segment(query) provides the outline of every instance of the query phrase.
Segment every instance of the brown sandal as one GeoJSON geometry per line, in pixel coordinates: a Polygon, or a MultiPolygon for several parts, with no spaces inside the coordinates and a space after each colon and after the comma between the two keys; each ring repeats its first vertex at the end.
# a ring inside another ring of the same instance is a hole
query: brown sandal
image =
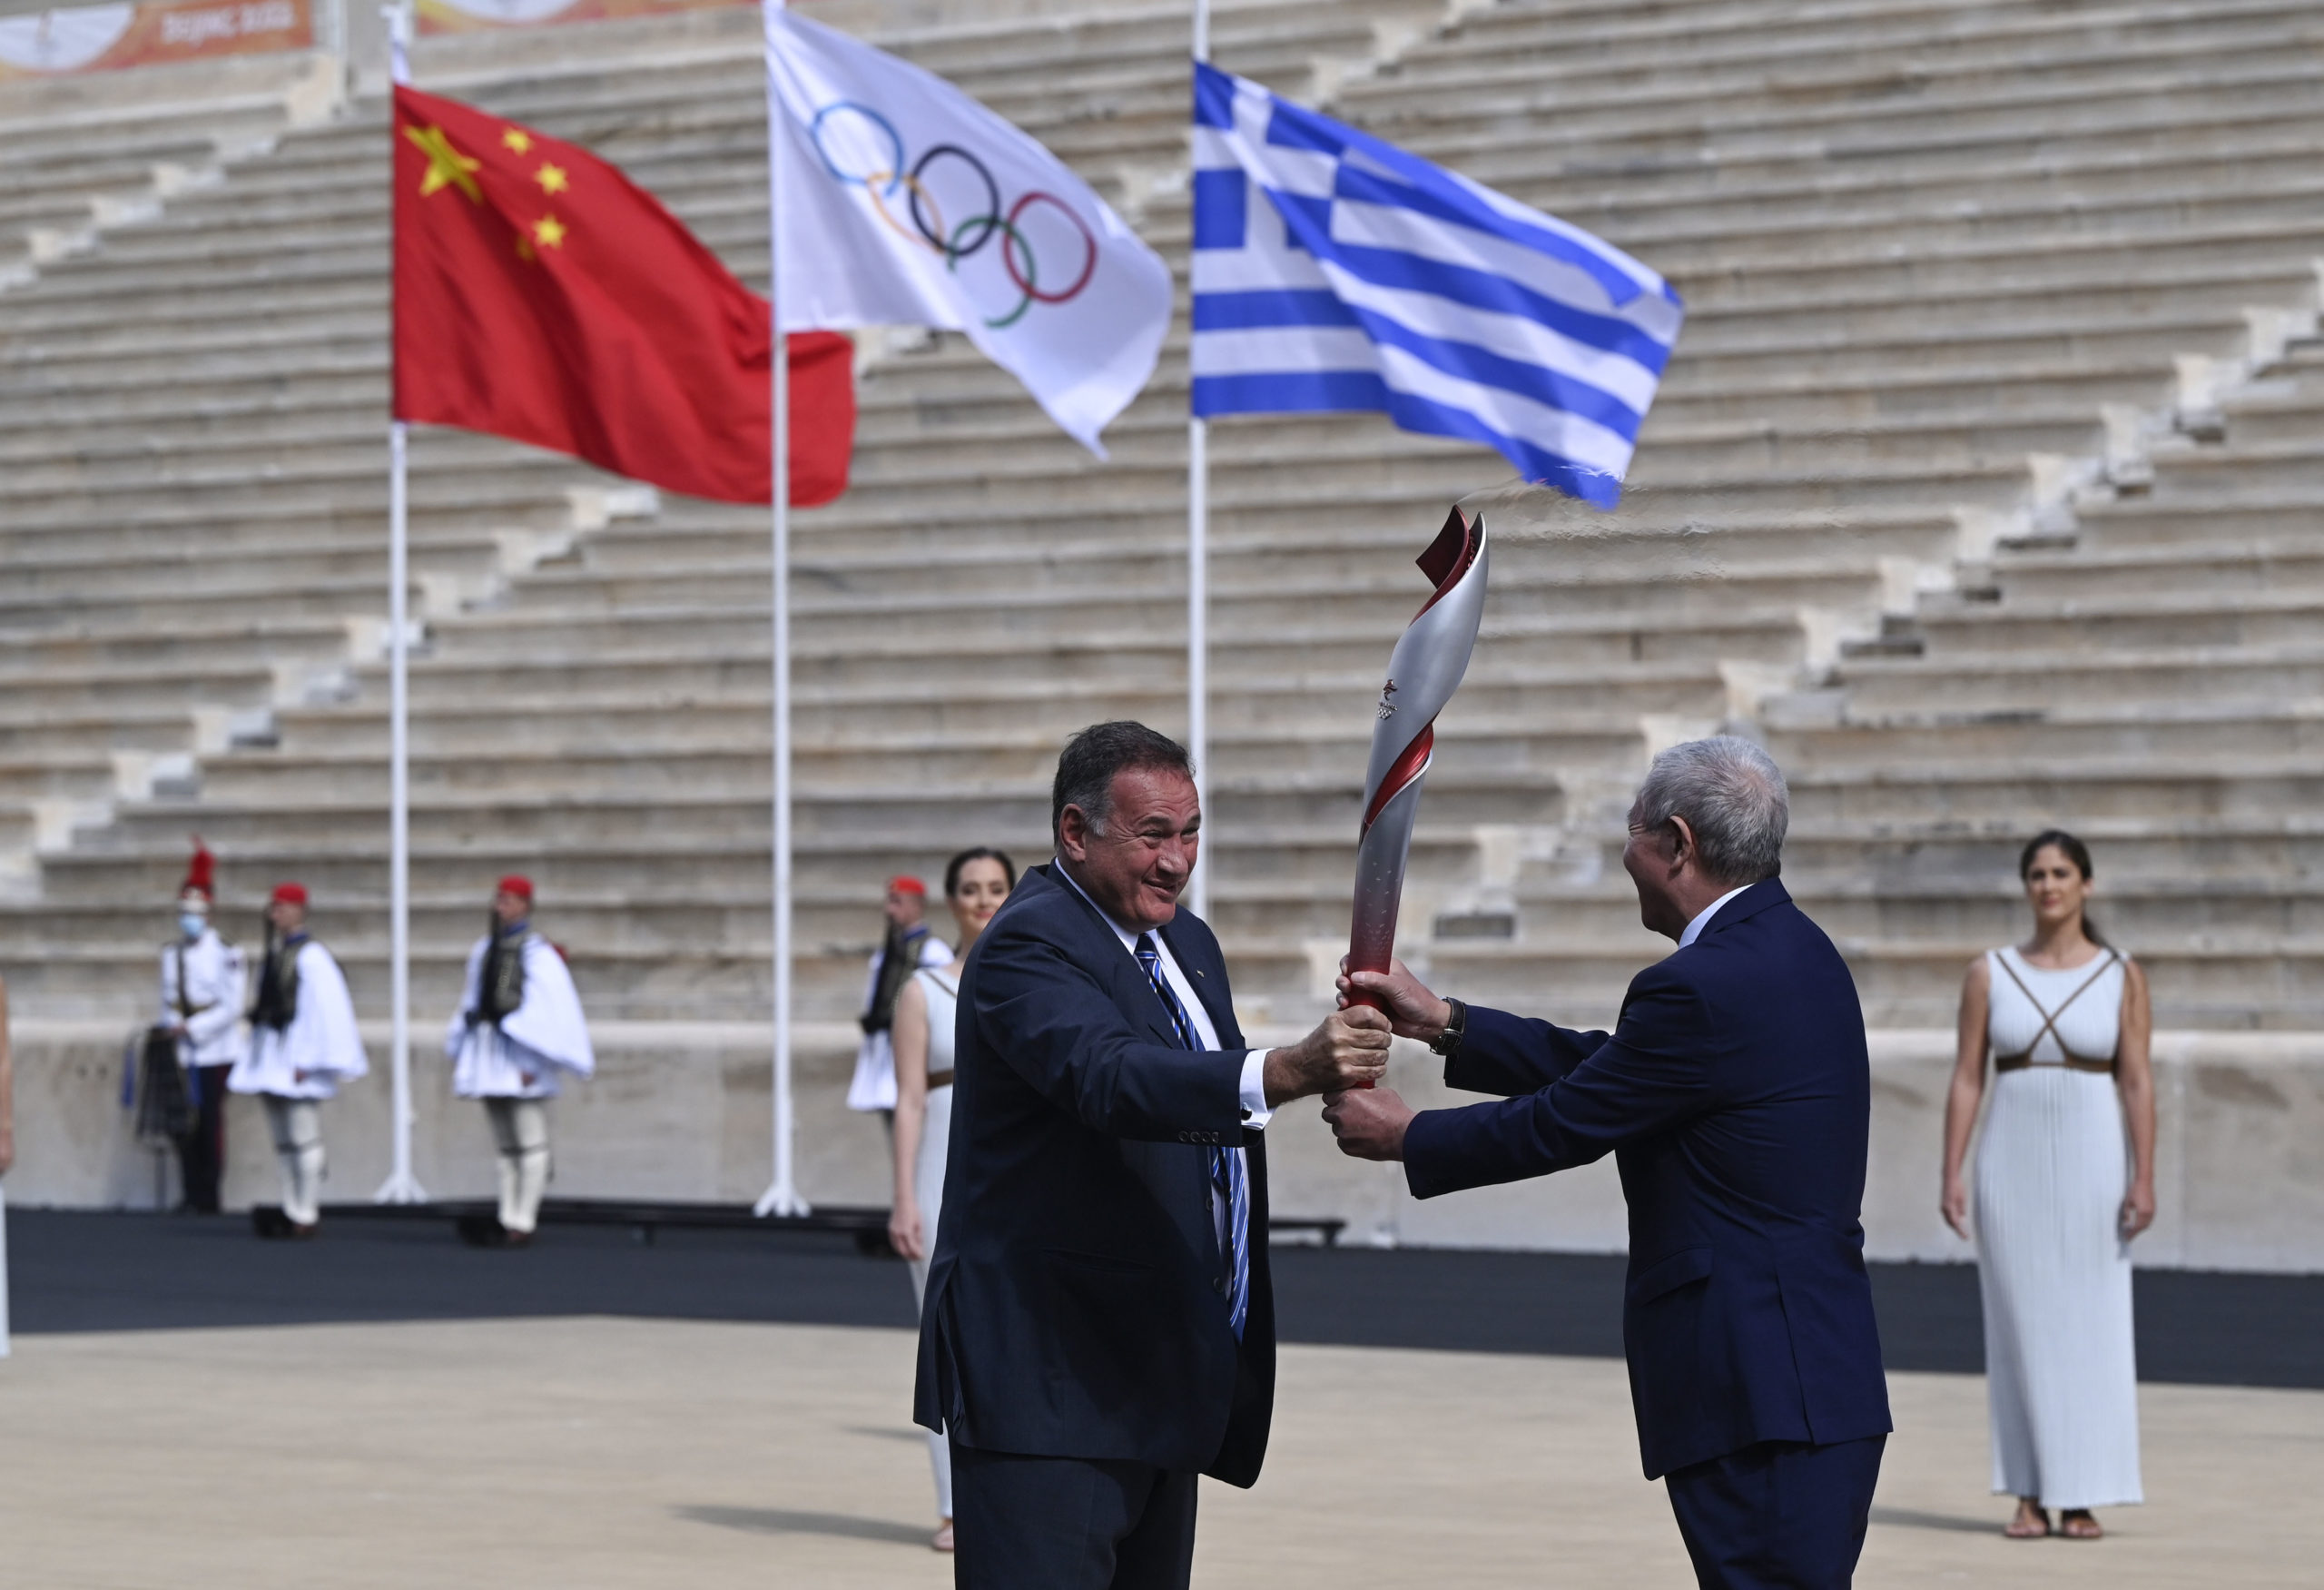
{"type": "Polygon", "coordinates": [[[2088,1509],[2073,1509],[2062,1512],[2059,1533],[2066,1538],[2079,1540],[2097,1540],[2102,1538],[2104,1532],[2088,1509]]]}

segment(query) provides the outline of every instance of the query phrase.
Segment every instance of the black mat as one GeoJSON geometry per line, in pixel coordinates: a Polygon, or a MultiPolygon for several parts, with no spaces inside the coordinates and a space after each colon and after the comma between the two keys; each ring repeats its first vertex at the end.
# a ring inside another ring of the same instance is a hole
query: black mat
{"type": "MultiPolygon", "coordinates": [[[[260,1243],[241,1219],[13,1210],[7,1215],[15,1329],[23,1333],[589,1314],[910,1328],[914,1318],[901,1263],[862,1257],[845,1234],[663,1229],[649,1246],[623,1228],[548,1228],[537,1246],[517,1252],[461,1248],[446,1224],[340,1220],[311,1243],[260,1243]]],[[[1586,1256],[1432,1249],[1331,1249],[1285,1246],[1274,1249],[1283,1338],[1294,1342],[1612,1357],[1619,1354],[1622,1259],[1586,1256]]],[[[2324,1388],[2324,1278],[2142,1270],[2136,1279],[2141,1372],[2147,1380],[2324,1388]]],[[[1978,1373],[1983,1358],[1976,1273],[1972,1266],[1881,1264],[1872,1271],[1890,1368],[1978,1373]]]]}

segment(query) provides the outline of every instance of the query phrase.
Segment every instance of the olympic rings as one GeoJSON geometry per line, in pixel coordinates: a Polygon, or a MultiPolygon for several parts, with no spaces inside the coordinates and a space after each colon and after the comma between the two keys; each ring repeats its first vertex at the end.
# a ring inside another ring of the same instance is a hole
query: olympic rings
{"type": "Polygon", "coordinates": [[[1058,196],[1038,189],[1023,193],[1003,212],[999,183],[983,160],[960,145],[941,143],[926,149],[907,169],[903,140],[892,122],[879,111],[856,102],[838,101],[822,107],[809,123],[808,134],[829,174],[842,183],[863,188],[880,219],[898,234],[931,249],[953,272],[1000,236],[999,257],[1009,281],[1021,297],[1008,314],[986,319],[988,328],[999,330],[1017,323],[1035,303],[1061,304],[1079,296],[1094,275],[1100,255],[1098,241],[1079,214],[1058,196]],[[1029,208],[1043,202],[1053,207],[1079,233],[1085,255],[1079,272],[1062,290],[1041,289],[1033,243],[1019,224],[1029,208]],[[948,228],[937,200],[924,178],[931,165],[946,158],[964,163],[984,190],[985,210],[948,228]],[[868,169],[852,170],[842,165],[827,134],[827,124],[842,113],[870,125],[885,142],[888,156],[883,164],[863,157],[868,169]],[[905,191],[904,218],[901,221],[888,202],[900,188],[905,191]]]}
{"type": "MultiPolygon", "coordinates": [[[[1035,202],[1046,201],[1066,217],[1081,235],[1085,247],[1085,262],[1079,274],[1068,288],[1050,294],[1039,291],[1029,280],[1019,277],[1008,249],[1002,251],[1003,264],[1008,268],[1012,282],[1029,296],[1042,302],[1059,303],[1069,301],[1083,291],[1095,271],[1098,251],[1097,242],[1078,215],[1060,201],[1042,191],[1030,191],[1022,195],[1009,210],[1008,217],[1012,236],[1018,236],[1015,224],[1026,210],[1035,202]]],[[[1030,254],[1029,246],[1028,260],[1029,272],[1030,254]]]]}
{"type": "Polygon", "coordinates": [[[980,160],[954,144],[939,144],[929,148],[912,166],[911,176],[920,180],[931,163],[948,153],[967,163],[982,183],[986,193],[986,212],[962,226],[982,225],[975,242],[962,244],[958,232],[949,241],[944,234],[940,217],[932,229],[921,214],[921,195],[923,191],[916,180],[910,206],[911,218],[923,239],[947,254],[949,261],[972,255],[983,247],[1000,222],[999,186],[988,168],[980,160]]]}

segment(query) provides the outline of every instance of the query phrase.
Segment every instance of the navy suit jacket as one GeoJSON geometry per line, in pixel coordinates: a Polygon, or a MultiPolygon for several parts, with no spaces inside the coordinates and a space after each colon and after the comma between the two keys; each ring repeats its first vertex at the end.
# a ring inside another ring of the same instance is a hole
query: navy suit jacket
{"type": "Polygon", "coordinates": [[[1506,1101],[1416,1115],[1403,1144],[1408,1183],[1418,1198],[1541,1175],[1616,1155],[1630,1218],[1623,1331],[1646,1476],[1650,1478],[1769,1439],[1834,1444],[1892,1428],[1859,1222],[1870,1114],[1868,1062],[1860,1002],[1845,961],[1772,878],[1728,901],[1695,943],[1641,972],[1630,985],[1614,1033],[1574,1032],[1485,1009],[1471,1010],[1465,1039],[1445,1068],[1447,1084],[1506,1101]]]}
{"type": "Polygon", "coordinates": [[[955,1038],[955,1092],[943,1201],[923,1306],[914,1418],[971,1447],[1018,1454],[1139,1462],[1248,1486],[1257,1477],[1271,1422],[1275,1352],[1264,1137],[1244,1128],[1240,1084],[1245,1045],[1234,1017],[1223,956],[1209,928],[1183,908],[1160,935],[1198,993],[1225,1049],[1194,1053],[1179,1046],[1167,1011],[1110,925],[1052,865],[1030,869],[973,947],[963,973],[955,1038]],[[1250,1302],[1241,1341],[1232,1333],[1209,1199],[1210,1145],[1240,1144],[1248,1151],[1250,1302]]]}

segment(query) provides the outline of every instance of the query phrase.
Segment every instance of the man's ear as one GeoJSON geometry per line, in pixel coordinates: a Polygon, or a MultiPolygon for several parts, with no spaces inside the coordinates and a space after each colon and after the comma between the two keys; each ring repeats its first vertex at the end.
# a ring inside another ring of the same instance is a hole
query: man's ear
{"type": "Polygon", "coordinates": [[[1088,825],[1087,815],[1077,805],[1069,804],[1063,808],[1059,820],[1059,850],[1068,859],[1078,864],[1087,858],[1088,825]]]}
{"type": "Polygon", "coordinates": [[[1690,827],[1684,818],[1674,814],[1667,820],[1673,835],[1669,859],[1670,870],[1674,874],[1690,860],[1699,860],[1699,849],[1690,827]]]}

